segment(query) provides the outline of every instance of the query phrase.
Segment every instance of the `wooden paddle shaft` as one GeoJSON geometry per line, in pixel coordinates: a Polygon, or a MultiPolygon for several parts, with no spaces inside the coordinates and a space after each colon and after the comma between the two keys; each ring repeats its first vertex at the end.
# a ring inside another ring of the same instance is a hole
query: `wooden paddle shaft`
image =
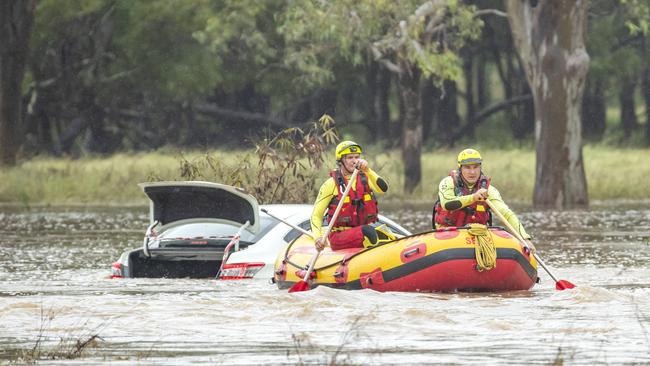
{"type": "MultiPolygon", "coordinates": [[[[335,223],[339,213],[346,198],[358,173],[359,170],[355,168],[342,195],[335,211],[333,215],[330,219],[330,222],[322,237],[326,241],[335,223]]],[[[310,275],[313,270],[316,261],[321,251],[317,251],[317,253],[313,256],[311,260],[307,271],[303,279],[306,282],[309,278],[310,275]]]]}
{"type": "Polygon", "coordinates": [[[270,213],[265,209],[261,209],[262,212],[273,218],[274,218],[282,223],[286,224],[286,225],[295,229],[312,238],[313,239],[315,239],[313,233],[309,232],[302,228],[294,224],[288,222],[270,213]]]}
{"type": "Polygon", "coordinates": [[[527,248],[533,255],[536,260],[554,281],[558,283],[558,281],[548,268],[544,262],[537,254],[535,250],[532,250],[525,240],[521,236],[507,220],[498,210],[490,200],[486,199],[485,201],[491,209],[494,214],[496,214],[503,223],[521,244],[527,248]]]}
{"type": "Polygon", "coordinates": [[[350,177],[347,185],[345,190],[342,195],[335,211],[333,215],[330,220],[330,222],[325,231],[322,237],[326,239],[330,233],[333,227],[344,202],[345,198],[347,197],[350,190],[353,182],[358,174],[359,170],[355,168],[355,169],[350,177]]]}

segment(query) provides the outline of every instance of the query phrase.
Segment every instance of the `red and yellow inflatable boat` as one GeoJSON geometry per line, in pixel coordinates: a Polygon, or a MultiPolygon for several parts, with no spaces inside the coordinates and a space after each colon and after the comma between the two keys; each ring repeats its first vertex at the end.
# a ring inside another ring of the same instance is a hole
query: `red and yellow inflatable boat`
{"type": "MultiPolygon", "coordinates": [[[[537,261],[518,241],[502,228],[490,227],[486,232],[493,244],[492,253],[496,255],[494,268],[479,270],[477,258],[477,237],[467,228],[445,228],[401,238],[371,247],[336,251],[325,248],[318,258],[310,282],[312,288],[319,285],[350,290],[367,288],[382,292],[389,291],[411,292],[498,291],[529,290],[537,281],[537,261]]],[[[304,277],[310,260],[316,252],[312,239],[304,235],[291,242],[280,254],[275,264],[274,279],[280,289],[289,288],[304,277]]]]}

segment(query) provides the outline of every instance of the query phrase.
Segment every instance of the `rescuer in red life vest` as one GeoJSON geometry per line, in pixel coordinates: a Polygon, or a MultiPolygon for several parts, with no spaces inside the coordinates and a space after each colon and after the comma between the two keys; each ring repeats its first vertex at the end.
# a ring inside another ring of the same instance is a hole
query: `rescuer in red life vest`
{"type": "Polygon", "coordinates": [[[482,158],[479,152],[473,149],[465,149],[457,156],[458,170],[454,170],[439,183],[438,199],[434,206],[433,219],[433,224],[435,228],[456,226],[460,227],[472,223],[491,225],[491,211],[484,199],[488,198],[499,211],[529,244],[531,248],[535,248],[530,241],[530,236],[525,230],[516,216],[503,200],[499,192],[490,182],[491,178],[482,173],[482,158]]]}
{"type": "Polygon", "coordinates": [[[388,183],[369,167],[367,161],[361,158],[362,149],[360,145],[352,141],[343,141],[336,148],[335,152],[338,168],[330,172],[330,178],[321,185],[318,196],[315,202],[311,218],[311,231],[318,238],[315,243],[317,250],[322,250],[329,240],[332,250],[369,246],[376,244],[378,240],[378,233],[371,224],[377,221],[378,211],[375,193],[385,193],[388,189],[388,183]],[[345,199],[337,219],[327,240],[322,239],[323,226],[329,224],[329,219],[334,213],[351,175],[355,167],[360,171],[352,184],[349,194],[345,199]]]}

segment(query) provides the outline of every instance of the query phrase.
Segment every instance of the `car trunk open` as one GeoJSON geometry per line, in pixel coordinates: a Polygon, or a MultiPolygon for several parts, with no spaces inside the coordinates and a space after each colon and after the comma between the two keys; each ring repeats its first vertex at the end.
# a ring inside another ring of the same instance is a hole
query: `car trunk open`
{"type": "MultiPolygon", "coordinates": [[[[150,223],[163,236],[166,227],[184,225],[180,220],[215,222],[232,226],[234,233],[248,221],[249,225],[244,229],[255,235],[260,229],[259,207],[256,199],[237,188],[216,183],[193,181],[189,182],[163,182],[141,183],[140,187],[150,200],[150,223]]],[[[223,245],[207,245],[210,241],[206,238],[199,240],[187,240],[188,246],[182,245],[183,239],[168,247],[148,247],[130,252],[128,256],[129,277],[203,278],[216,276],[222,262],[225,247],[229,240],[223,241],[223,245]]],[[[150,241],[146,237],[144,246],[150,245],[150,241]]],[[[248,243],[241,243],[241,248],[245,247],[248,243]]]]}
{"type": "Polygon", "coordinates": [[[259,230],[259,207],[256,199],[241,190],[234,187],[210,182],[188,181],[190,182],[164,182],[140,183],[141,187],[150,200],[150,222],[158,221],[163,226],[179,220],[202,218],[213,219],[236,226],[242,226],[247,220],[251,225],[246,229],[254,234],[259,230]]]}

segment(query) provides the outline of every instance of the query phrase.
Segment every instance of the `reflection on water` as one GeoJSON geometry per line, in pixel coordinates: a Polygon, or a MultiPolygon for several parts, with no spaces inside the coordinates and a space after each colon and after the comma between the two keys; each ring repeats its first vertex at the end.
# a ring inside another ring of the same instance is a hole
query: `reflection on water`
{"type": "MultiPolygon", "coordinates": [[[[650,213],[650,209],[601,208],[567,212],[519,210],[542,256],[558,276],[579,285],[575,290],[557,292],[551,279],[541,271],[542,283],[530,291],[489,294],[449,294],[379,293],[368,290],[348,291],[319,288],[303,293],[288,294],[263,281],[239,281],[142,279],[108,280],[109,267],[124,249],[138,247],[147,221],[146,208],[39,208],[28,210],[1,207],[0,220],[0,363],[22,357],[38,344],[44,356],[55,356],[54,349],[75,349],[77,342],[100,336],[82,351],[82,364],[329,364],[463,364],[542,363],[591,364],[650,363],[650,213]]],[[[397,208],[385,213],[415,231],[429,229],[430,213],[427,209],[397,208]]],[[[42,364],[62,362],[54,360],[41,360],[42,364]]]]}

